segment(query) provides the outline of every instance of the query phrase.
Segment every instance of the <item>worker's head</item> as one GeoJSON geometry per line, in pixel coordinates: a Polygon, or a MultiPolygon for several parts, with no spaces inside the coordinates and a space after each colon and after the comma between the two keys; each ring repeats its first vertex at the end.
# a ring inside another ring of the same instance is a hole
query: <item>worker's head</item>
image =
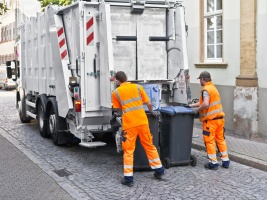
{"type": "Polygon", "coordinates": [[[206,82],[210,82],[212,80],[211,77],[210,73],[206,71],[202,71],[204,72],[201,72],[198,78],[199,79],[200,79],[201,86],[204,86],[206,82]]]}
{"type": "Polygon", "coordinates": [[[122,82],[123,83],[127,81],[127,77],[125,73],[122,71],[118,71],[115,76],[116,79],[119,86],[122,82]]]}

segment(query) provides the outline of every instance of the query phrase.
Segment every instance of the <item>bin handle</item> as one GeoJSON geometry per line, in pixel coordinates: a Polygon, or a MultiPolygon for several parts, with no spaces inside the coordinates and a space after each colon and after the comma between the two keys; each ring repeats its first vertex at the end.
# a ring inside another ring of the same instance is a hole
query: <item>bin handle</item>
{"type": "Polygon", "coordinates": [[[155,92],[159,92],[158,91],[155,86],[152,88],[155,92]]]}

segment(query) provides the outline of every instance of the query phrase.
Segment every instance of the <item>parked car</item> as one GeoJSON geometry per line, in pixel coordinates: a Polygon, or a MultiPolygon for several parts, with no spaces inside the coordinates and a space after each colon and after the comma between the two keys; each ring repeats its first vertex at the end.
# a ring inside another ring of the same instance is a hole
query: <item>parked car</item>
{"type": "MultiPolygon", "coordinates": [[[[8,78],[7,70],[7,66],[4,64],[3,63],[0,67],[0,89],[6,89],[4,90],[12,89],[16,88],[17,84],[16,83],[12,78],[8,78]]],[[[15,69],[12,65],[11,67],[12,77],[15,70],[15,69]]]]}

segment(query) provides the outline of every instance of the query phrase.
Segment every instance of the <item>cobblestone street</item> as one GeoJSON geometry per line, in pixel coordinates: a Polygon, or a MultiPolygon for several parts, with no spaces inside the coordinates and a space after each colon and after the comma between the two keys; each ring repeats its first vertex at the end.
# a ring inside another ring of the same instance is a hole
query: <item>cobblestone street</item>
{"type": "MultiPolygon", "coordinates": [[[[22,124],[19,119],[18,113],[15,107],[15,91],[8,91],[0,90],[0,134],[15,146],[33,162],[54,181],[55,187],[61,186],[67,193],[58,192],[58,198],[54,192],[52,199],[62,199],[64,195],[70,194],[74,199],[94,199],[98,200],[103,199],[207,199],[267,199],[267,173],[247,166],[232,162],[229,169],[220,168],[216,171],[206,170],[203,166],[207,160],[205,152],[198,151],[192,149],[192,155],[195,155],[197,159],[197,164],[194,168],[190,165],[186,166],[172,167],[166,170],[166,174],[164,180],[160,181],[153,179],[153,171],[134,172],[135,182],[134,186],[130,188],[120,184],[120,180],[123,176],[122,154],[117,154],[114,140],[108,140],[107,146],[91,149],[80,146],[76,144],[60,147],[54,145],[51,139],[42,138],[39,133],[37,123],[34,119],[30,124],[22,124]],[[56,174],[53,170],[61,170],[64,169],[71,173],[70,175],[61,177],[56,174]]],[[[17,181],[14,176],[9,176],[0,167],[0,174],[7,180],[0,183],[0,198],[5,199],[4,196],[8,189],[3,189],[7,183],[14,183],[17,181]]],[[[9,195],[14,195],[14,199],[19,196],[19,191],[9,191],[9,195]]],[[[35,176],[37,172],[27,171],[27,176],[35,176]]],[[[18,168],[21,174],[26,174],[25,167],[18,168]]],[[[49,194],[51,188],[42,188],[49,194]]],[[[1,166],[6,160],[0,160],[1,166]]],[[[37,183],[35,187],[41,187],[37,183]]],[[[43,193],[39,199],[43,199],[43,193]]]]}

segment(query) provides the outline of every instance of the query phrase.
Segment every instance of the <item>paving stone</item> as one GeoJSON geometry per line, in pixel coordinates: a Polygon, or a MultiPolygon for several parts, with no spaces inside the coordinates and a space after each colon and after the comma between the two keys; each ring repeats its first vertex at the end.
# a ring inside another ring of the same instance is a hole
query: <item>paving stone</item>
{"type": "MultiPolygon", "coordinates": [[[[94,199],[98,200],[105,199],[167,199],[214,199],[254,199],[267,199],[267,176],[266,172],[244,165],[232,161],[229,169],[220,168],[216,171],[204,169],[204,165],[207,161],[205,152],[192,149],[192,155],[195,155],[197,159],[197,165],[193,167],[189,165],[185,166],[172,167],[166,170],[164,181],[153,180],[153,171],[135,172],[135,185],[131,188],[120,185],[120,180],[123,176],[122,154],[117,154],[114,141],[108,141],[107,146],[99,148],[91,149],[85,148],[78,145],[70,145],[62,147],[58,147],[54,145],[51,139],[42,138],[39,133],[37,124],[34,120],[28,124],[21,124],[16,110],[14,105],[15,91],[0,91],[0,136],[3,136],[0,140],[1,141],[10,145],[4,148],[3,152],[5,159],[9,159],[12,166],[5,170],[1,169],[1,177],[3,173],[7,181],[1,181],[0,194],[0,199],[14,199],[14,193],[11,191],[4,193],[12,185],[22,187],[27,183],[28,188],[15,192],[23,197],[27,194],[45,195],[52,199],[94,199]],[[52,171],[64,168],[73,174],[67,177],[59,177],[52,171]],[[17,161],[15,156],[11,153],[10,149],[16,147],[17,152],[25,159],[17,161]],[[21,170],[23,171],[23,175],[29,179],[19,178],[22,175],[21,170]],[[59,191],[55,198],[51,195],[59,191]],[[46,185],[51,180],[53,184],[46,185]],[[41,182],[43,187],[37,185],[41,182]],[[28,170],[23,170],[24,165],[28,170]],[[15,166],[21,168],[16,170],[15,166]],[[32,163],[27,165],[23,163],[32,163]],[[27,166],[34,165],[34,167],[27,166]]],[[[257,158],[265,158],[260,151],[265,150],[265,146],[261,145],[260,149],[257,153],[257,158]]],[[[240,148],[245,149],[246,144],[252,149],[251,144],[241,140],[242,144],[240,148]]],[[[230,147],[238,147],[232,142],[230,147]]],[[[31,199],[31,197],[27,197],[22,199],[31,199]]]]}

